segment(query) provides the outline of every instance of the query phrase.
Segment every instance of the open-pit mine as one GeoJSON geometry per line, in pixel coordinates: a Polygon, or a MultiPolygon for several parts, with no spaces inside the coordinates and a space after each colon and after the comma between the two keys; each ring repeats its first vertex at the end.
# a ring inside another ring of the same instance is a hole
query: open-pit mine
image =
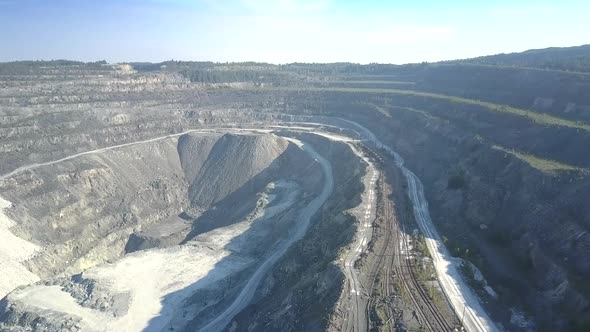
{"type": "Polygon", "coordinates": [[[218,64],[185,62],[112,64],[53,61],[0,64],[0,331],[461,331],[583,330],[589,320],[590,241],[588,211],[590,157],[584,153],[590,141],[589,101],[569,91],[550,93],[542,86],[514,92],[512,87],[460,83],[482,71],[533,86],[541,80],[573,81],[572,86],[590,86],[588,76],[513,68],[459,64],[410,66],[218,64]],[[208,72],[208,81],[198,79],[208,72]]]}

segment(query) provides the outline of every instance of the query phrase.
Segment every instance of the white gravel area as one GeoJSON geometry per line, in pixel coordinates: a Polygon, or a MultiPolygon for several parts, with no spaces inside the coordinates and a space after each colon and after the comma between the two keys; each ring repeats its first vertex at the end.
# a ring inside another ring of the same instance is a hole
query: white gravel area
{"type": "Polygon", "coordinates": [[[25,268],[22,262],[35,254],[41,247],[16,236],[9,229],[17,224],[4,213],[4,209],[11,206],[10,202],[0,197],[0,290],[0,298],[2,298],[8,293],[17,287],[23,285],[33,283],[39,280],[38,276],[32,273],[25,268]]]}

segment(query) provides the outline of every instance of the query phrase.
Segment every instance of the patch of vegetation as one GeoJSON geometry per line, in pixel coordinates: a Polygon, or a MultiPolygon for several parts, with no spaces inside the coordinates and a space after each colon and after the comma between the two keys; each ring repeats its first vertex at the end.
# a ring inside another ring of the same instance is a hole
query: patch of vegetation
{"type": "Polygon", "coordinates": [[[418,264],[415,270],[417,279],[425,286],[431,300],[438,306],[442,304],[442,300],[440,292],[431,284],[428,283],[436,280],[436,271],[435,269],[429,253],[424,236],[420,235],[415,239],[415,251],[420,254],[422,264],[418,264]]]}
{"type": "Polygon", "coordinates": [[[362,84],[389,84],[408,85],[413,85],[417,84],[415,82],[407,81],[400,81],[378,80],[334,80],[332,81],[327,81],[326,83],[350,84],[357,84],[361,85],[362,84]]]}
{"type": "Polygon", "coordinates": [[[417,279],[423,283],[425,283],[429,281],[432,281],[436,279],[436,272],[432,263],[432,262],[429,261],[424,263],[424,266],[421,266],[416,269],[416,275],[417,279]]]}
{"type": "Polygon", "coordinates": [[[452,256],[461,258],[467,260],[472,260],[478,256],[476,255],[474,256],[467,245],[464,241],[459,241],[456,239],[449,239],[445,236],[443,236],[443,242],[449,251],[452,256]]]}
{"type": "Polygon", "coordinates": [[[488,232],[488,238],[492,244],[493,244],[499,247],[504,247],[510,244],[512,240],[511,241],[511,236],[509,232],[505,231],[500,231],[492,230],[488,232]]]}
{"type": "Polygon", "coordinates": [[[590,331],[590,319],[586,318],[574,318],[571,324],[572,327],[574,332],[585,332],[590,331]]]}
{"type": "Polygon", "coordinates": [[[274,71],[264,71],[264,72],[248,70],[232,71],[226,70],[192,69],[188,69],[180,72],[192,82],[214,83],[231,82],[270,82],[277,83],[286,80],[286,76],[274,71]]]}
{"type": "Polygon", "coordinates": [[[455,190],[462,189],[466,186],[466,182],[465,173],[463,170],[457,170],[450,175],[448,179],[447,188],[451,190],[455,190]]]}
{"type": "Polygon", "coordinates": [[[580,274],[575,272],[571,272],[569,275],[569,281],[573,284],[574,288],[586,296],[590,296],[590,280],[584,276],[580,274]]]}
{"type": "Polygon", "coordinates": [[[394,283],[394,287],[397,292],[397,293],[402,299],[404,304],[405,303],[409,303],[410,300],[411,302],[411,298],[407,291],[405,287],[403,287],[399,279],[397,278],[396,278],[393,283],[394,283]]]}
{"type": "Polygon", "coordinates": [[[430,254],[427,247],[424,235],[420,234],[415,238],[415,251],[419,253],[422,257],[430,257],[430,254]]]}
{"type": "Polygon", "coordinates": [[[465,280],[470,287],[475,290],[481,290],[483,286],[481,282],[477,281],[475,278],[475,271],[471,265],[468,261],[465,261],[460,264],[459,269],[465,280]]]}
{"type": "Polygon", "coordinates": [[[496,150],[502,151],[511,155],[525,162],[530,166],[541,171],[542,172],[548,174],[554,174],[559,171],[575,171],[579,172],[588,173],[588,169],[578,167],[553,160],[545,159],[527,153],[519,152],[513,149],[509,149],[496,145],[491,147],[496,150]]]}
{"type": "Polygon", "coordinates": [[[380,323],[381,330],[387,331],[390,330],[389,325],[389,318],[387,314],[387,312],[384,306],[387,305],[377,304],[375,310],[376,308],[376,313],[380,323]]]}
{"type": "Polygon", "coordinates": [[[437,307],[442,307],[444,303],[443,300],[441,293],[438,289],[431,285],[429,286],[428,287],[427,292],[429,297],[437,307]]]}

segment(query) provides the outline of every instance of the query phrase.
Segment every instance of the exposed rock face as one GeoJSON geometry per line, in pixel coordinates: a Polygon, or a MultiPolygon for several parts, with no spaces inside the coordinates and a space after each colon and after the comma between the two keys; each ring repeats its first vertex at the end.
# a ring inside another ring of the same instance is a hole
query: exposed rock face
{"type": "Polygon", "coordinates": [[[191,84],[180,75],[171,73],[135,73],[110,66],[87,67],[81,66],[58,66],[37,69],[25,73],[0,77],[0,173],[4,174],[20,166],[59,158],[100,147],[110,146],[178,132],[188,126],[201,126],[212,121],[224,121],[224,116],[216,117],[217,110],[200,113],[196,106],[207,104],[208,97],[204,86],[191,84]]]}
{"type": "Polygon", "coordinates": [[[61,273],[74,274],[94,265],[122,255],[129,235],[149,225],[161,222],[186,210],[203,211],[224,198],[240,189],[252,193],[257,192],[267,184],[270,178],[297,176],[297,171],[286,171],[287,164],[277,159],[287,150],[289,143],[285,140],[269,134],[254,135],[218,134],[188,134],[178,138],[165,138],[161,140],[100,152],[18,173],[2,182],[0,192],[15,203],[10,211],[11,217],[19,223],[10,230],[21,237],[42,245],[44,249],[26,262],[26,266],[39,276],[46,277],[61,273]],[[253,180],[250,186],[242,188],[246,183],[264,171],[263,177],[253,180]]]}
{"type": "Polygon", "coordinates": [[[317,164],[298,147],[283,138],[270,134],[240,133],[191,133],[175,138],[168,138],[95,153],[15,174],[2,182],[2,195],[15,201],[10,216],[18,221],[14,232],[42,246],[36,256],[25,262],[26,266],[47,281],[16,290],[2,300],[0,316],[0,330],[80,330],[84,331],[159,329],[170,326],[182,327],[189,319],[210,306],[223,301],[240,286],[256,264],[276,243],[288,235],[298,209],[316,193],[324,175],[317,164]],[[101,264],[121,257],[126,252],[134,252],[111,264],[101,264]],[[192,219],[183,210],[197,213],[192,219]],[[195,297],[206,301],[191,304],[195,297]]]}
{"type": "Polygon", "coordinates": [[[77,273],[89,267],[121,255],[129,234],[142,225],[156,222],[171,215],[178,214],[187,203],[187,187],[176,150],[176,139],[166,139],[152,144],[138,145],[91,154],[52,165],[44,166],[17,174],[3,181],[0,187],[1,195],[12,200],[15,205],[10,214],[19,224],[11,229],[16,234],[45,247],[26,263],[30,270],[42,277],[49,277],[66,271],[70,274],[77,273]]]}

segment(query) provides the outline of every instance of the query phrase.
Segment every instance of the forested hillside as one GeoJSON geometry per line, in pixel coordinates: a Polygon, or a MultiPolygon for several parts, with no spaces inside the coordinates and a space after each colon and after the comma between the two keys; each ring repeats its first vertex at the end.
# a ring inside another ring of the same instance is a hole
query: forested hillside
{"type": "Polygon", "coordinates": [[[555,47],[543,49],[530,50],[519,53],[502,54],[478,57],[477,58],[453,61],[455,63],[484,64],[488,65],[524,67],[581,72],[590,72],[590,45],[581,45],[583,46],[560,48],[555,47]]]}

